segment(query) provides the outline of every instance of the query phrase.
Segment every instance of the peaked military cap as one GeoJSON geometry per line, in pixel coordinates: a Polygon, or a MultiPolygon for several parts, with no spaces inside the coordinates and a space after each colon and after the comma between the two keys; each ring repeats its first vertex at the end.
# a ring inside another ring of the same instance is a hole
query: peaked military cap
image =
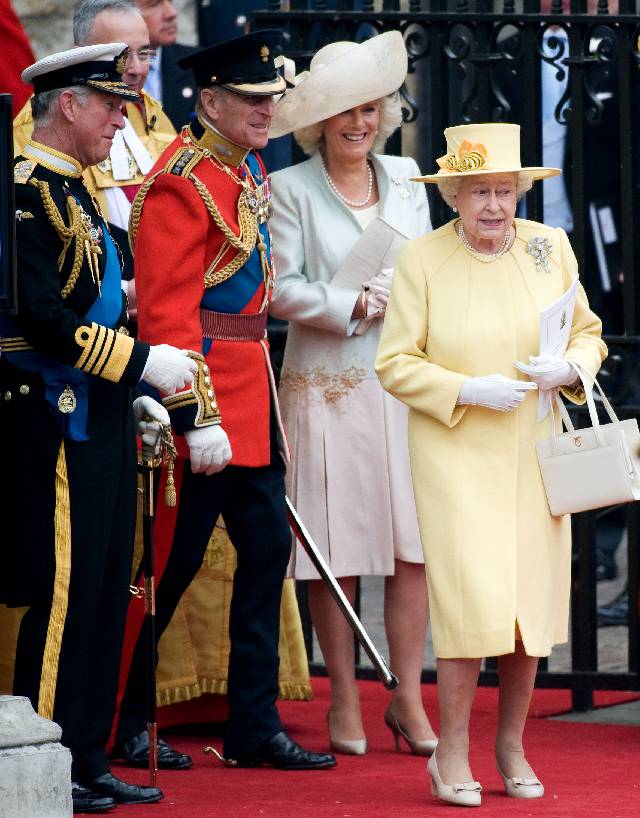
{"type": "Polygon", "coordinates": [[[128,53],[128,49],[125,43],[118,42],[79,47],[50,55],[38,61],[24,70],[21,76],[24,82],[33,84],[35,94],[76,85],[86,85],[103,92],[119,96],[125,99],[139,101],[139,96],[122,79],[128,53]]]}
{"type": "Polygon", "coordinates": [[[221,85],[237,93],[248,95],[273,95],[282,93],[287,85],[278,70],[281,63],[282,45],[282,32],[278,30],[263,30],[215,44],[191,54],[178,61],[178,65],[193,71],[198,87],[202,88],[214,85],[221,85]]]}

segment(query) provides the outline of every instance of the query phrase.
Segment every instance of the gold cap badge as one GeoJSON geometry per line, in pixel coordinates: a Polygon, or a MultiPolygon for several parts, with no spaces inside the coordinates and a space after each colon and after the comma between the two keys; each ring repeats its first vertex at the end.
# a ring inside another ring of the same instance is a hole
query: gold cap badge
{"type": "Polygon", "coordinates": [[[121,77],[124,73],[129,52],[129,48],[126,48],[115,61],[115,70],[121,77]]]}
{"type": "Polygon", "coordinates": [[[270,52],[268,46],[264,45],[262,45],[260,49],[260,55],[263,62],[268,62],[270,52]]]}

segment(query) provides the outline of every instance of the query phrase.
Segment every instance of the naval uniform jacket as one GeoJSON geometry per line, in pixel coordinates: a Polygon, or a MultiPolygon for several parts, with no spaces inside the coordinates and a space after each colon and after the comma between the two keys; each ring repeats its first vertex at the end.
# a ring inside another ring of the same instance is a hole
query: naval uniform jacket
{"type": "MultiPolygon", "coordinates": [[[[264,326],[274,277],[268,226],[258,217],[258,207],[268,210],[268,181],[263,164],[255,153],[239,147],[197,120],[183,130],[156,163],[134,202],[129,234],[134,251],[140,337],[153,344],[162,342],[203,354],[193,387],[172,396],[162,396],[178,435],[194,428],[222,422],[232,448],[232,466],[264,467],[270,463],[270,405],[275,407],[280,435],[283,440],[264,326]],[[206,327],[208,314],[217,316],[219,332],[206,327]],[[265,197],[256,202],[256,187],[260,188],[265,197]],[[248,339],[245,327],[254,327],[254,336],[248,339]]],[[[178,453],[189,457],[183,437],[178,437],[178,453]]]]}
{"type": "Polygon", "coordinates": [[[39,714],[61,725],[63,744],[72,751],[72,780],[86,783],[109,771],[105,746],[113,716],[131,573],[136,512],[136,456],[131,387],[138,383],[148,358],[148,346],[119,331],[126,319],[119,255],[105,223],[83,183],[80,167],[72,158],[30,140],[15,163],[18,297],[18,317],[2,319],[0,326],[0,423],[5,434],[0,490],[3,501],[3,552],[0,598],[11,605],[29,605],[20,625],[13,677],[13,694],[27,696],[39,714]]]}
{"type": "Polygon", "coordinates": [[[40,577],[46,575],[52,549],[47,515],[54,513],[47,503],[38,507],[40,491],[47,495],[56,478],[56,458],[64,440],[85,441],[101,434],[94,421],[96,414],[106,416],[109,404],[124,406],[129,387],[138,384],[147,360],[149,347],[118,331],[126,322],[126,301],[120,289],[120,265],[105,224],[83,182],[81,167],[71,158],[30,140],[14,165],[17,245],[18,315],[0,324],[0,422],[9,438],[9,465],[0,481],[3,490],[6,563],[3,567],[0,597],[13,604],[27,604],[38,591],[40,577]],[[101,308],[107,260],[117,265],[117,289],[109,287],[111,326],[100,324],[101,308]],[[24,569],[33,567],[33,559],[39,562],[34,582],[24,582],[24,569]],[[100,380],[100,407],[92,405],[93,382],[100,380]]]}

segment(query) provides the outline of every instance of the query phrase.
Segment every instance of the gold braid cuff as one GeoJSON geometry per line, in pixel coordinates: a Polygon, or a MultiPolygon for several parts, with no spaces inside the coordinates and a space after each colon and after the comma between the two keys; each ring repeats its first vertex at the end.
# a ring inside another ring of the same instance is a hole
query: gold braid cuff
{"type": "Polygon", "coordinates": [[[101,325],[92,322],[90,326],[82,325],[75,331],[75,342],[83,350],[74,366],[88,374],[95,375],[116,383],[120,381],[133,352],[134,342],[133,338],[101,325]]]}
{"type": "Polygon", "coordinates": [[[187,355],[197,363],[198,369],[193,382],[189,389],[163,399],[163,404],[169,411],[192,406],[196,406],[196,416],[192,426],[196,428],[221,424],[222,420],[211,381],[210,372],[203,355],[189,350],[187,355]]]}

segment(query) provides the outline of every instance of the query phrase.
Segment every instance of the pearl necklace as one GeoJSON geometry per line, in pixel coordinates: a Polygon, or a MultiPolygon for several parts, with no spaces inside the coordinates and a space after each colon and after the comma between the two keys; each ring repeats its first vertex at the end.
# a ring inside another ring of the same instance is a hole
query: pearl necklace
{"type": "Polygon", "coordinates": [[[373,188],[373,171],[370,162],[367,161],[368,186],[366,198],[361,201],[354,201],[347,198],[340,192],[328,173],[326,166],[323,161],[323,172],[326,180],[330,188],[342,202],[349,206],[358,208],[363,207],[368,204],[372,196],[373,188]]]}
{"type": "Polygon", "coordinates": [[[464,231],[463,221],[459,221],[457,229],[457,233],[465,250],[473,257],[483,262],[488,263],[498,258],[508,251],[512,235],[510,228],[506,231],[503,241],[499,249],[494,253],[483,253],[472,247],[467,238],[464,231]]]}

